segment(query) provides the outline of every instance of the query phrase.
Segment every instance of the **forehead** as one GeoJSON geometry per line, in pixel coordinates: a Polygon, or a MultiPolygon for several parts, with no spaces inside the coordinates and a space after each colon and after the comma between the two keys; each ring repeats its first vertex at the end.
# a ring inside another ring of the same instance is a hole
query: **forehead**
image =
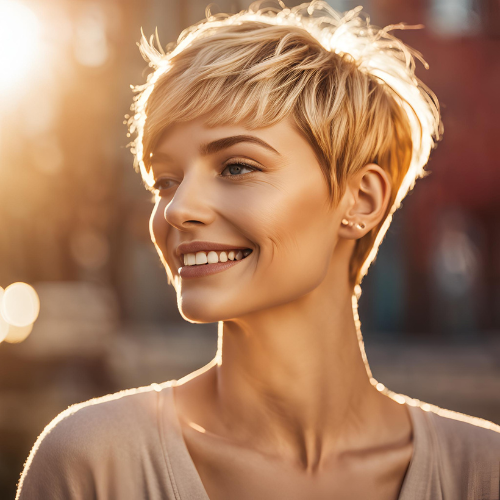
{"type": "Polygon", "coordinates": [[[206,117],[200,117],[190,121],[173,123],[163,132],[151,154],[151,162],[154,158],[167,154],[196,154],[200,156],[207,156],[240,144],[253,148],[263,149],[268,153],[273,153],[282,156],[286,156],[288,151],[302,148],[311,149],[308,142],[298,129],[293,118],[288,117],[272,125],[264,127],[251,127],[244,123],[208,126],[206,117]]]}

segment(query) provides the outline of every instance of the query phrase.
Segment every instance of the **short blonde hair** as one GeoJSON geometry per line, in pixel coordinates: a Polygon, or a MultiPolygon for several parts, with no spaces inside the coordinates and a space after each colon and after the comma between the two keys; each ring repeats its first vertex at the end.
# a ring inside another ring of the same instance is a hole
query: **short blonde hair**
{"type": "Polygon", "coordinates": [[[401,25],[380,29],[373,27],[358,7],[342,16],[323,1],[315,1],[290,9],[283,6],[260,8],[260,2],[254,2],[247,10],[234,15],[207,13],[207,19],[184,30],[175,44],[169,44],[165,53],[157,41],[142,39],[140,50],[153,69],[146,84],[134,88],[137,92],[129,119],[129,134],[137,134],[132,146],[136,164],[147,184],[152,184],[148,161],[161,134],[172,123],[190,120],[211,112],[207,126],[244,123],[249,129],[269,126],[291,115],[314,150],[330,190],[331,202],[337,204],[344,193],[347,179],[368,163],[376,163],[386,171],[392,183],[389,206],[382,221],[356,242],[349,268],[351,284],[358,285],[366,273],[390,224],[394,212],[417,178],[425,175],[424,167],[431,151],[442,130],[438,102],[433,93],[416,78],[414,57],[421,56],[388,33],[401,25]]]}

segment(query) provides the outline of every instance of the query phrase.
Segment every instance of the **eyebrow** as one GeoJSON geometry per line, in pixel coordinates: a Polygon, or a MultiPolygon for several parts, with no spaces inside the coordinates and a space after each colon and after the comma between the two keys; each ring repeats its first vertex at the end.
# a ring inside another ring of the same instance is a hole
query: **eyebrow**
{"type": "MultiPolygon", "coordinates": [[[[236,144],[245,142],[255,144],[267,149],[280,156],[280,153],[266,142],[254,136],[248,135],[238,135],[236,136],[232,136],[216,140],[200,146],[199,153],[202,156],[207,156],[228,148],[236,144]]],[[[152,155],[151,160],[166,161],[171,161],[172,159],[170,155],[162,152],[157,152],[152,155]]]]}
{"type": "Polygon", "coordinates": [[[201,146],[199,151],[201,156],[206,156],[215,153],[219,151],[230,147],[236,144],[244,142],[256,144],[269,150],[280,156],[280,153],[266,142],[254,136],[246,135],[238,135],[236,136],[232,136],[220,139],[201,146]]]}

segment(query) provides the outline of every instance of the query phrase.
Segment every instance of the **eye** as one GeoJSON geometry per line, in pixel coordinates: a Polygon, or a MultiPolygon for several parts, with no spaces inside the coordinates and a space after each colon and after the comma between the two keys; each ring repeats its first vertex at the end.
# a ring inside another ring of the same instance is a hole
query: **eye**
{"type": "Polygon", "coordinates": [[[171,179],[165,178],[161,178],[157,180],[156,180],[152,188],[156,191],[163,191],[169,189],[174,186],[172,185],[176,182],[171,179]]]}
{"type": "Polygon", "coordinates": [[[245,172],[245,170],[252,172],[252,171],[259,170],[255,167],[251,166],[244,163],[235,162],[227,165],[221,173],[222,176],[232,177],[245,174],[250,172],[245,172]],[[228,171],[230,173],[225,176],[224,172],[228,171]]]}

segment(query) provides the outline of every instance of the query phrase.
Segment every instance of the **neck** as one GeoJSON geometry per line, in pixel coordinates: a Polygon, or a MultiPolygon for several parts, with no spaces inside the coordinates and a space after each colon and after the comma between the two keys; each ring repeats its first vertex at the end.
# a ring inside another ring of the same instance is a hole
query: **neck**
{"type": "Polygon", "coordinates": [[[238,421],[238,426],[230,431],[241,441],[250,441],[255,445],[256,439],[261,440],[265,451],[291,456],[305,467],[314,469],[325,456],[348,447],[352,448],[357,436],[373,424],[373,411],[380,403],[380,395],[371,384],[358,341],[352,306],[352,292],[347,279],[339,280],[333,269],[321,285],[308,294],[293,302],[254,313],[250,316],[219,323],[219,351],[212,367],[214,398],[217,403],[217,412],[223,425],[238,421]]]}

